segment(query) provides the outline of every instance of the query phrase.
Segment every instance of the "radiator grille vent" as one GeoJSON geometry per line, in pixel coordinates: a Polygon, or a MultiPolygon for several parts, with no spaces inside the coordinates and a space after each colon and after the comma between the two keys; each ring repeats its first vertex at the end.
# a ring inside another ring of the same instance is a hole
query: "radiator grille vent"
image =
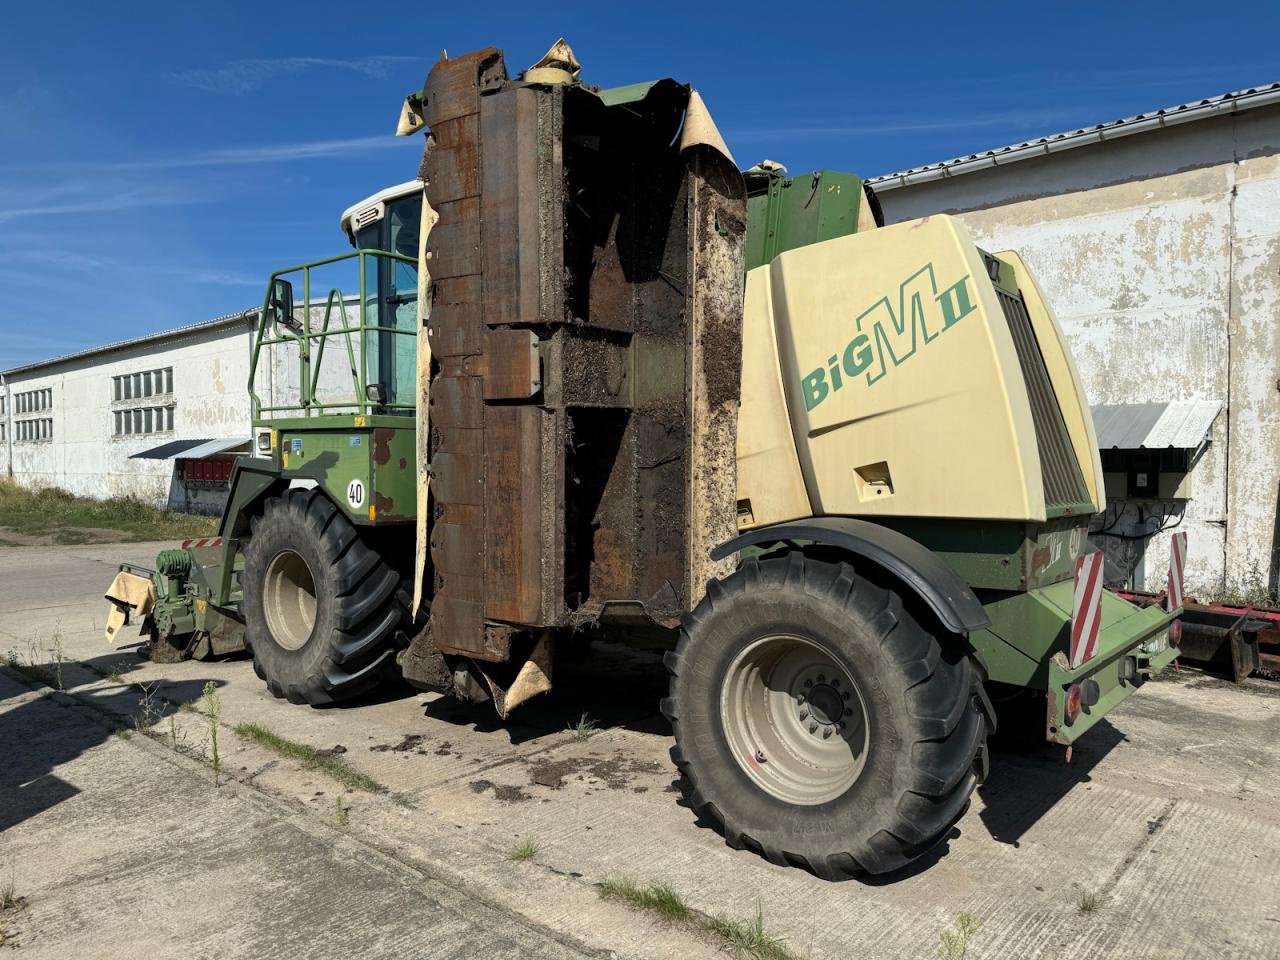
{"type": "Polygon", "coordinates": [[[1027,388],[1037,440],[1046,505],[1050,507],[1086,502],[1090,500],[1042,354],[1022,296],[1013,296],[997,288],[997,293],[1015,344],[1024,381],[1027,388]]]}

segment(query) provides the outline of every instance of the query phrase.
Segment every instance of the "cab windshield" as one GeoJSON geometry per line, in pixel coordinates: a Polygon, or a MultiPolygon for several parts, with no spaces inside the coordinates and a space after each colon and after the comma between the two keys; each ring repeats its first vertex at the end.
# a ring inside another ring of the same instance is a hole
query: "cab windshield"
{"type": "MultiPolygon", "coordinates": [[[[392,330],[415,332],[417,323],[417,275],[413,265],[385,258],[377,258],[377,281],[366,277],[366,297],[364,307],[364,324],[384,329],[366,331],[363,353],[365,383],[381,395],[377,405],[406,404],[409,409],[390,409],[385,412],[411,415],[415,396],[416,370],[416,338],[411,335],[398,335],[392,330]]],[[[409,257],[416,263],[418,255],[422,197],[419,192],[388,202],[386,216],[356,232],[356,245],[359,249],[387,251],[409,257]]],[[[368,258],[368,265],[372,267],[375,258],[368,258]]]]}

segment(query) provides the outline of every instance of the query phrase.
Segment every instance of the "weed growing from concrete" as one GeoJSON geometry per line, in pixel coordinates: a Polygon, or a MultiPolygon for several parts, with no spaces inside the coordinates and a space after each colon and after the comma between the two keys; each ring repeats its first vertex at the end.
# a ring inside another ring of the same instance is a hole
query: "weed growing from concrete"
{"type": "Polygon", "coordinates": [[[16,866],[13,860],[10,860],[8,877],[0,885],[0,911],[9,910],[19,905],[19,899],[16,892],[16,866]]]}
{"type": "Polygon", "coordinates": [[[576,724],[571,724],[567,727],[568,731],[572,733],[575,739],[579,741],[584,741],[588,740],[598,732],[598,726],[596,722],[590,718],[588,714],[583,713],[576,724]]]}
{"type": "Polygon", "coordinates": [[[135,684],[140,692],[138,710],[133,719],[135,728],[141,733],[148,736],[154,736],[153,728],[163,717],[165,712],[163,699],[155,696],[155,692],[160,685],[160,681],[154,681],[150,684],[139,683],[135,684]]]}
{"type": "Polygon", "coordinates": [[[113,731],[113,735],[122,740],[126,741],[130,739],[132,734],[129,730],[122,728],[118,728],[113,731]]]}
{"type": "Polygon", "coordinates": [[[971,939],[980,927],[981,923],[972,913],[962,912],[957,917],[955,930],[944,930],[940,935],[941,944],[940,955],[944,960],[965,960],[971,939]]]}
{"type": "Polygon", "coordinates": [[[537,843],[531,838],[525,838],[517,843],[509,850],[508,855],[509,860],[518,862],[530,860],[537,854],[539,847],[537,843]]]}
{"type": "Polygon", "coordinates": [[[351,768],[337,755],[321,752],[315,748],[286,738],[257,723],[245,722],[234,726],[235,733],[244,739],[253,741],[275,752],[300,762],[307,768],[321,771],[344,785],[372,793],[386,793],[386,787],[366,775],[351,768]]]}
{"type": "Polygon", "coordinates": [[[1078,904],[1079,912],[1083,914],[1090,914],[1095,912],[1102,908],[1105,904],[1105,899],[1102,895],[1095,891],[1087,890],[1082,890],[1079,895],[1078,904]]]}
{"type": "Polygon", "coordinates": [[[38,647],[35,641],[29,641],[25,657],[16,650],[11,648],[6,654],[5,661],[8,667],[32,682],[46,686],[55,687],[55,678],[45,667],[41,665],[38,647]]]}
{"type": "Polygon", "coordinates": [[[65,647],[59,624],[55,626],[54,632],[51,640],[53,645],[48,649],[52,656],[56,689],[64,692],[63,666],[65,659],[65,647]]]}
{"type": "Polygon", "coordinates": [[[347,826],[349,822],[349,809],[343,803],[341,796],[335,797],[336,819],[339,826],[347,826]]]}
{"type": "Polygon", "coordinates": [[[404,793],[395,793],[390,796],[393,803],[406,809],[414,810],[418,809],[418,802],[412,795],[404,793]]]}
{"type": "Polygon", "coordinates": [[[124,678],[117,667],[103,668],[90,663],[82,664],[101,678],[114,683],[125,683],[124,678]]]}
{"type": "Polygon", "coordinates": [[[796,955],[786,944],[785,938],[767,931],[759,902],[753,919],[742,920],[722,914],[712,916],[701,913],[688,906],[677,891],[663,883],[641,885],[627,878],[608,878],[596,885],[601,898],[622,902],[640,910],[651,913],[667,922],[682,926],[717,940],[722,948],[736,956],[744,956],[759,960],[796,960],[796,955]]]}
{"type": "Polygon", "coordinates": [[[214,777],[215,786],[217,787],[221,770],[221,762],[218,745],[218,735],[221,701],[216,686],[213,681],[207,681],[203,689],[201,700],[204,707],[204,713],[208,719],[211,751],[211,761],[214,777]]]}

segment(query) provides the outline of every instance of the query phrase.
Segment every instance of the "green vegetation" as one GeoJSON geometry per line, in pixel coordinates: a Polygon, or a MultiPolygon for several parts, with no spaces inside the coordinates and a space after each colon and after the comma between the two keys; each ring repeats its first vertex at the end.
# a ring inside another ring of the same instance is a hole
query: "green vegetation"
{"type": "Polygon", "coordinates": [[[221,763],[218,745],[218,736],[221,701],[215,683],[208,680],[203,687],[201,701],[204,706],[204,715],[208,718],[211,749],[211,763],[216,787],[221,770],[221,763]]]}
{"type": "Polygon", "coordinates": [[[372,793],[383,793],[387,790],[382,784],[348,766],[340,757],[283,737],[257,723],[246,722],[235,725],[234,732],[244,739],[252,741],[282,755],[301,762],[304,767],[321,771],[344,785],[372,793]]]}
{"type": "Polygon", "coordinates": [[[1102,895],[1095,891],[1086,890],[1082,890],[1079,897],[1078,904],[1079,913],[1088,914],[1098,911],[1104,905],[1105,899],[1102,895]]]}
{"type": "Polygon", "coordinates": [[[770,933],[765,926],[762,911],[758,903],[754,918],[742,920],[722,914],[706,915],[688,906],[680,895],[670,886],[660,883],[642,885],[625,878],[608,878],[596,885],[601,898],[622,902],[697,933],[710,936],[718,941],[721,947],[733,955],[749,957],[755,960],[795,960],[796,954],[787,947],[784,937],[770,933]]]}
{"type": "Polygon", "coordinates": [[[945,960],[965,960],[971,938],[981,926],[981,922],[971,913],[965,912],[958,915],[955,929],[943,931],[940,936],[941,941],[940,956],[945,960]]]}
{"type": "Polygon", "coordinates": [[[349,822],[349,808],[344,805],[341,796],[335,797],[336,819],[339,826],[347,826],[349,822]]]}
{"type": "Polygon", "coordinates": [[[576,740],[583,741],[588,740],[598,732],[598,727],[596,721],[590,719],[588,714],[584,713],[576,724],[571,724],[566,728],[573,735],[576,740]]]}
{"type": "Polygon", "coordinates": [[[537,853],[539,848],[536,842],[529,838],[525,838],[512,847],[508,854],[508,859],[516,862],[531,860],[537,853]]]}
{"type": "Polygon", "coordinates": [[[0,481],[0,529],[14,532],[6,543],[38,542],[68,544],[172,539],[215,535],[218,523],[217,518],[185,514],[157,508],[134,498],[116,498],[100,501],[73,495],[55,488],[29,490],[5,478],[0,481]]]}

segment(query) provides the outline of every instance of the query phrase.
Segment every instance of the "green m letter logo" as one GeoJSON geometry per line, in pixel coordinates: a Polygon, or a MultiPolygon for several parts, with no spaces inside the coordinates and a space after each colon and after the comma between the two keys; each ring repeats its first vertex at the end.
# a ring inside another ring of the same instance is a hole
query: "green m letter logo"
{"type": "Polygon", "coordinates": [[[807,411],[814,409],[833,391],[843,388],[844,378],[865,375],[867,385],[873,385],[887,373],[890,366],[897,367],[913,356],[920,347],[929,343],[975,309],[968,275],[939,292],[933,266],[930,262],[901,283],[896,311],[886,295],[855,319],[856,333],[840,354],[829,357],[827,368],[819,367],[803,378],[802,387],[807,411]]]}

